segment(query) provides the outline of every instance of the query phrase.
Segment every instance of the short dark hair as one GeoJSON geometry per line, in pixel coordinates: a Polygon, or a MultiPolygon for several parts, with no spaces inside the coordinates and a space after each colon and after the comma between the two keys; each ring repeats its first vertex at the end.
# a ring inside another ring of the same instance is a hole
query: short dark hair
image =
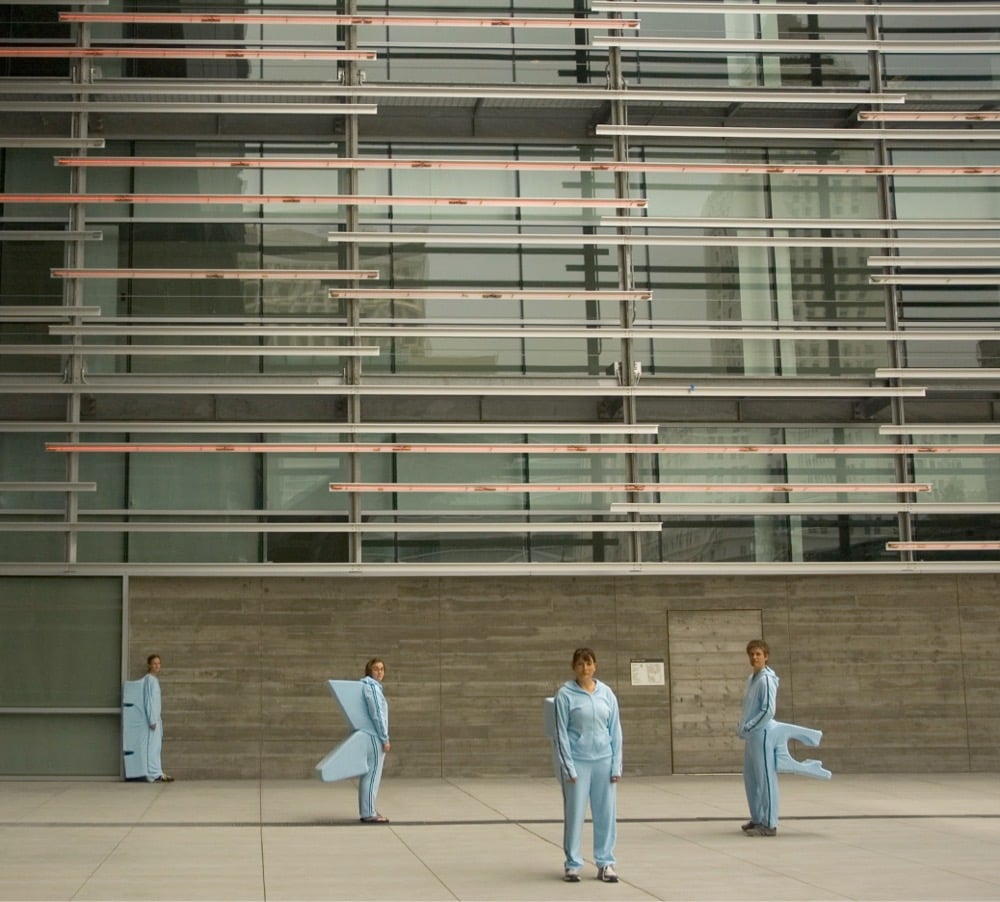
{"type": "Polygon", "coordinates": [[[382,663],[384,668],[385,663],[382,659],[377,657],[373,657],[366,663],[365,668],[365,676],[371,676],[373,667],[377,663],[382,663]]]}
{"type": "Polygon", "coordinates": [[[769,645],[762,639],[753,639],[747,645],[746,650],[748,654],[755,648],[759,648],[764,652],[765,656],[769,657],[769,645]]]}
{"type": "Polygon", "coordinates": [[[147,656],[146,662],[147,666],[147,671],[151,666],[153,659],[160,659],[160,655],[155,653],[147,656]]]}
{"type": "Polygon", "coordinates": [[[589,660],[596,664],[596,654],[590,647],[579,647],[573,652],[572,663],[573,668],[581,660],[589,660]]]}

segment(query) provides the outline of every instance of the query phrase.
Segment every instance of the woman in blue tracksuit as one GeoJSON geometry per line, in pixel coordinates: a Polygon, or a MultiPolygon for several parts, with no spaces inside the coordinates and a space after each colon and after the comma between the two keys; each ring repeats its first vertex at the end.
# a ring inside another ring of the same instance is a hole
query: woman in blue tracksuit
{"type": "Polygon", "coordinates": [[[564,841],[565,861],[564,880],[578,883],[583,865],[581,854],[581,834],[589,800],[593,821],[594,855],[600,881],[618,882],[614,853],[616,837],[616,786],[622,775],[622,735],[617,698],[609,687],[595,679],[596,655],[591,648],[579,648],[574,651],[572,665],[575,678],[565,683],[555,695],[556,745],[564,803],[564,841]]]}
{"type": "Polygon", "coordinates": [[[382,777],[385,755],[391,748],[388,729],[388,707],[381,684],[385,674],[385,664],[380,658],[372,658],[365,665],[365,676],[362,680],[362,695],[375,730],[375,735],[368,734],[370,745],[366,752],[367,771],[360,777],[358,786],[360,819],[364,823],[388,823],[389,819],[376,811],[376,799],[382,777]]]}

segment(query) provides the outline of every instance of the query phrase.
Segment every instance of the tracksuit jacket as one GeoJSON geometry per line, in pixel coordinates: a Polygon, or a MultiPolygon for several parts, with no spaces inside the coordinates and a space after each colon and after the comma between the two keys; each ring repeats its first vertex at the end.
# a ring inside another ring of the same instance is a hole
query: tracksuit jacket
{"type": "Polygon", "coordinates": [[[611,774],[619,777],[622,773],[622,736],[617,699],[609,687],[597,679],[594,693],[588,693],[573,680],[568,680],[557,693],[555,701],[557,730],[556,735],[557,751],[563,777],[577,778],[575,761],[593,761],[611,757],[611,774]]]}

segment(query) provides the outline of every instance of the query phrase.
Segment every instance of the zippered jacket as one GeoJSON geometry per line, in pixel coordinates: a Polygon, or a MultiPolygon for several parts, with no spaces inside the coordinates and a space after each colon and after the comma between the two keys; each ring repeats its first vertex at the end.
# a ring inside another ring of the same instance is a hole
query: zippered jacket
{"type": "Polygon", "coordinates": [[[162,718],[161,709],[161,692],[158,679],[150,673],[145,675],[142,680],[143,698],[143,711],[148,725],[152,726],[160,723],[162,718]]]}
{"type": "Polygon", "coordinates": [[[774,671],[765,666],[762,670],[750,676],[747,680],[740,723],[738,731],[740,737],[746,739],[749,735],[763,731],[774,718],[776,713],[776,702],[779,679],[774,671]]]}
{"type": "Polygon", "coordinates": [[[388,713],[388,707],[381,683],[372,677],[366,676],[361,679],[362,687],[362,695],[372,722],[375,728],[375,734],[383,745],[389,742],[388,713]]]}
{"type": "Polygon", "coordinates": [[[569,680],[559,689],[555,697],[556,725],[556,749],[564,778],[577,779],[575,761],[595,761],[611,757],[611,776],[622,776],[622,735],[618,702],[612,690],[604,683],[597,681],[594,691],[590,693],[580,687],[575,680],[569,680]]]}

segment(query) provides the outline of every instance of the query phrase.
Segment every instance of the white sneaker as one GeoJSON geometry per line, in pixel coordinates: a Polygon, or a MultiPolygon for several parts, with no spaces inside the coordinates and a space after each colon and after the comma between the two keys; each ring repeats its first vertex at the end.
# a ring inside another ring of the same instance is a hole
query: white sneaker
{"type": "Polygon", "coordinates": [[[597,879],[603,882],[614,883],[619,882],[619,876],[612,865],[597,868],[598,870],[597,879]]]}
{"type": "Polygon", "coordinates": [[[566,868],[564,872],[564,880],[567,882],[580,882],[580,873],[578,869],[570,868],[566,868]]]}

